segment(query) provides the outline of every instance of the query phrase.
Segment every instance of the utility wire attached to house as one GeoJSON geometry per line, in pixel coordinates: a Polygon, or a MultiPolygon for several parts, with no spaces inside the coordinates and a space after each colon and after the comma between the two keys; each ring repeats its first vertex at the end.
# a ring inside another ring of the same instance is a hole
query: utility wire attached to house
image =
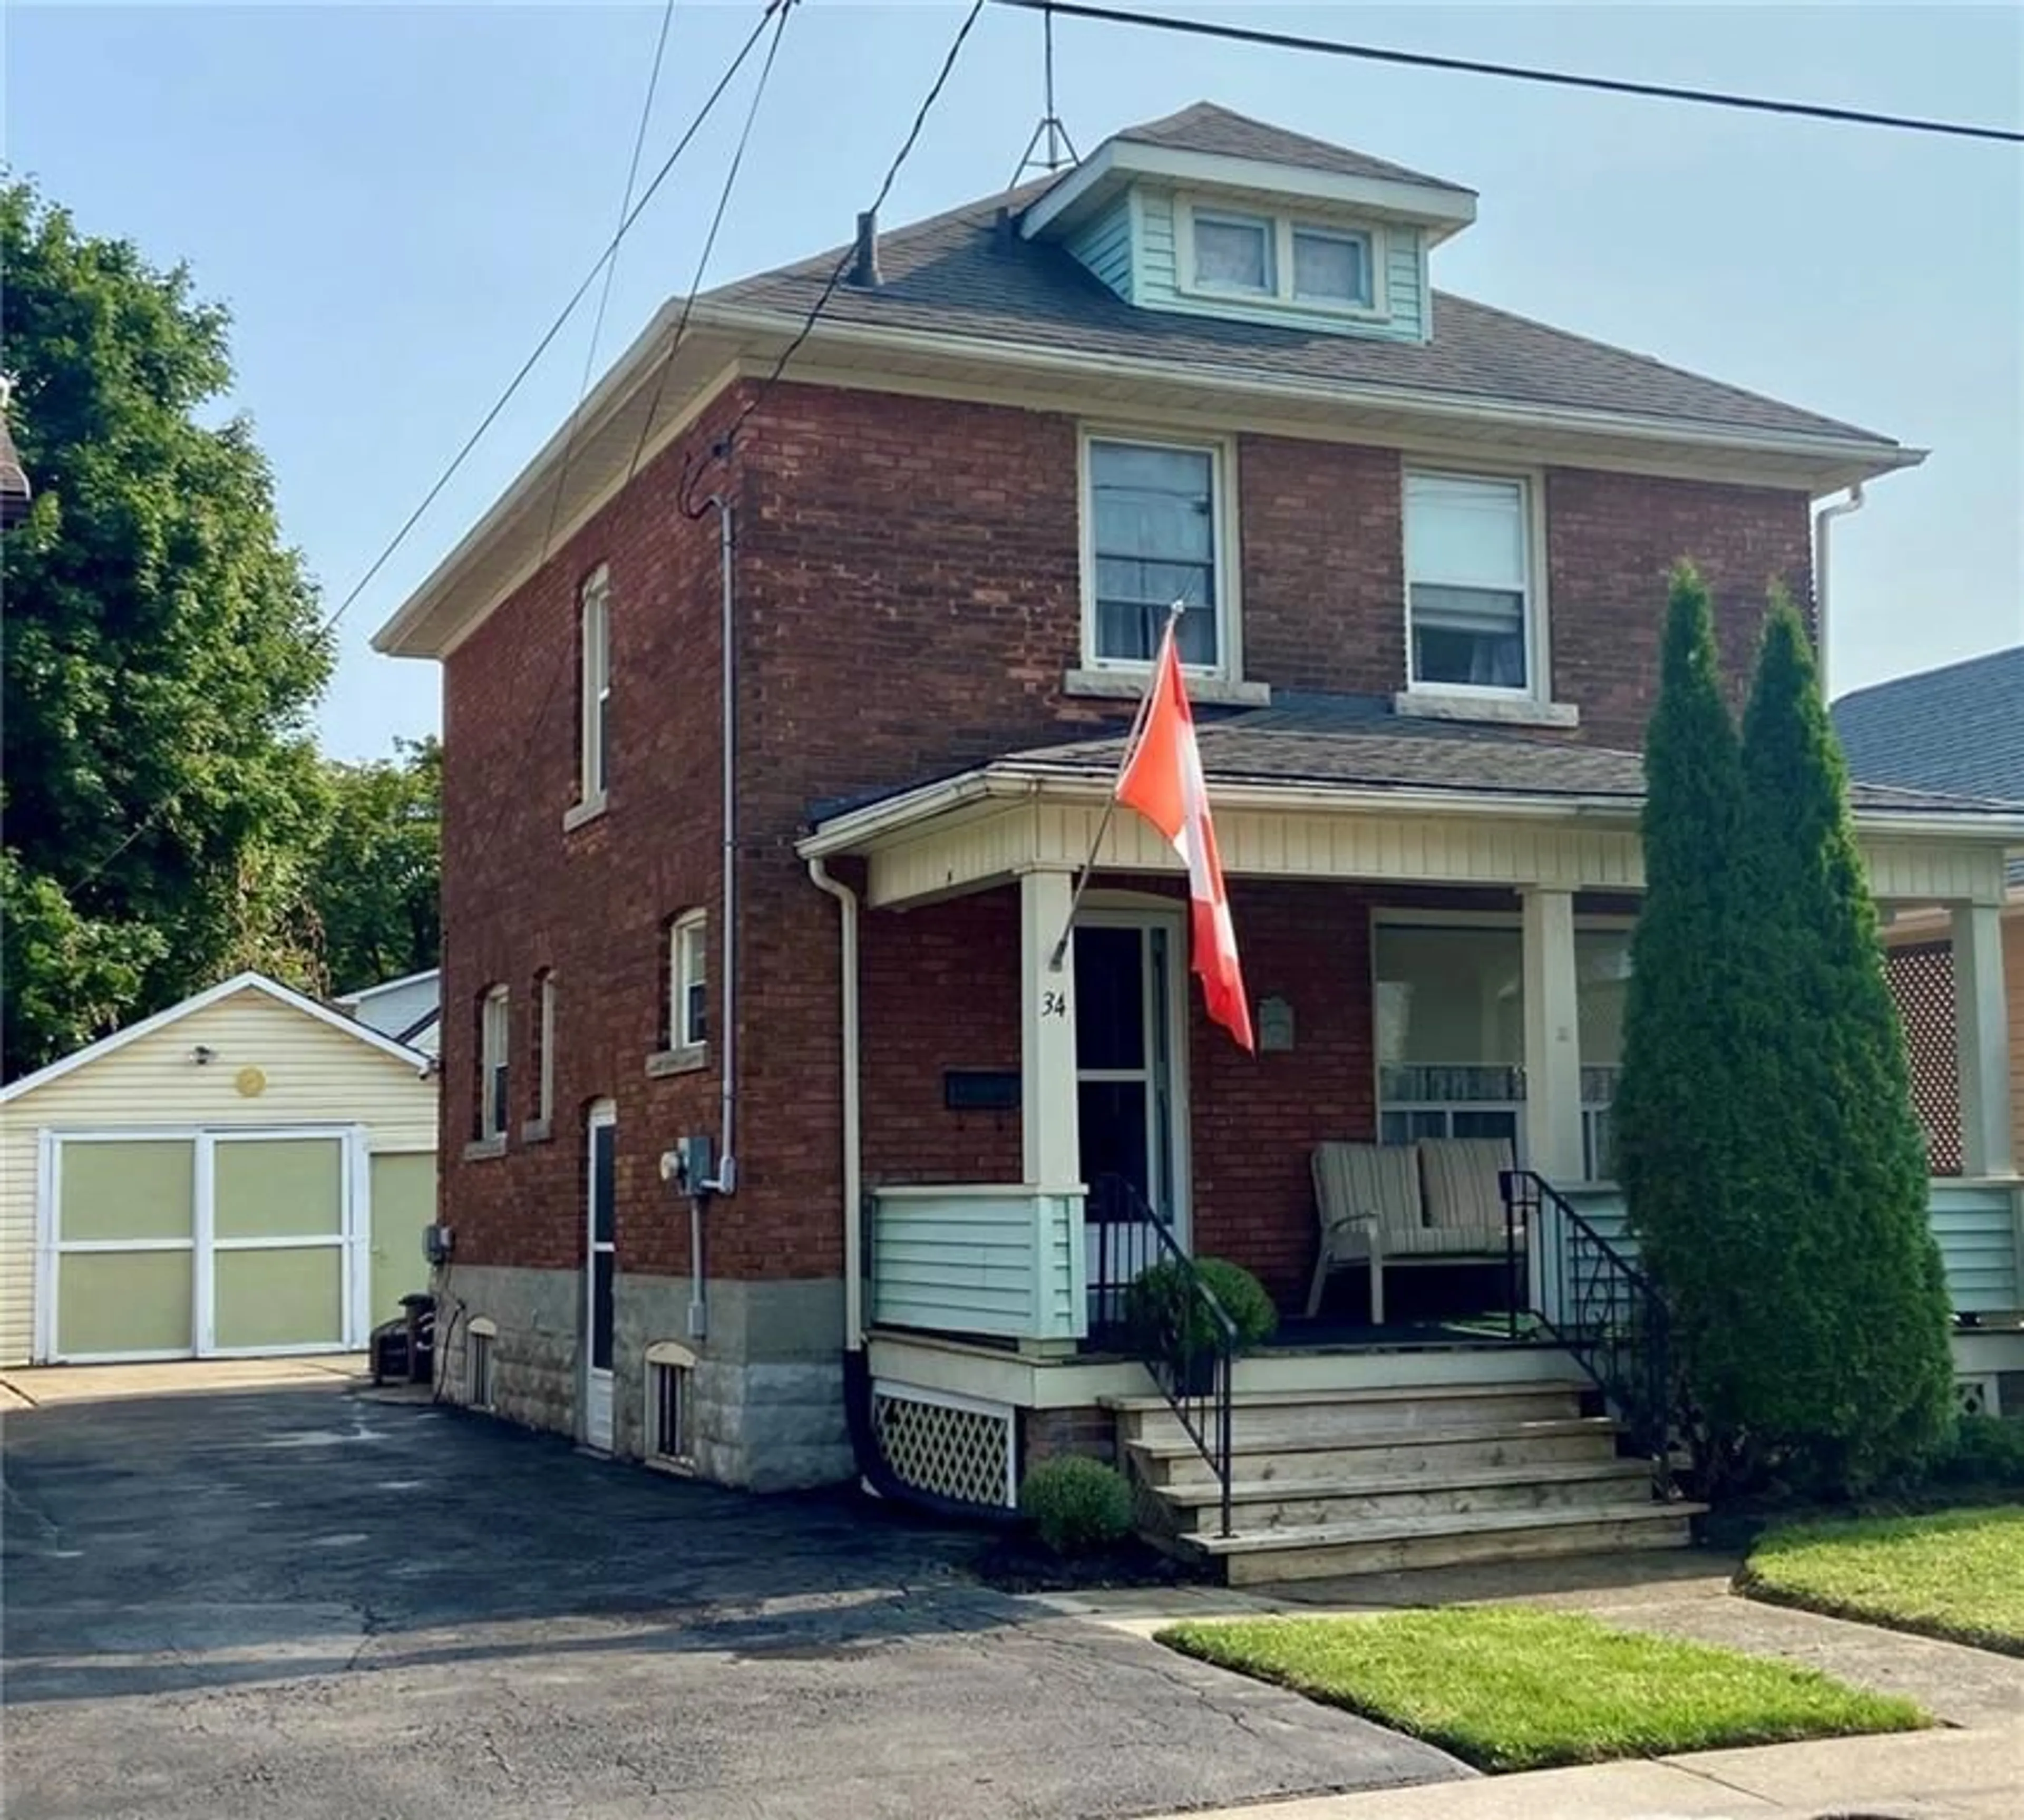
{"type": "Polygon", "coordinates": [[[1003,6],[1112,24],[1402,66],[1480,75],[1556,86],[1837,123],[2024,145],[2024,130],[1671,85],[1598,76],[1550,68],[1391,49],[1200,20],[1084,4],[1078,0],[996,0],[1003,6]]]}
{"type": "Polygon", "coordinates": [[[394,535],[324,623],[324,630],[332,628],[344,617],[456,474],[559,334],[706,122],[776,15],[790,5],[790,0],[768,0],[762,14],[688,126],[625,216],[602,253],[496,401],[394,535]]]}
{"type": "MultiPolygon", "coordinates": [[[[615,254],[604,262],[603,275],[588,343],[576,400],[568,419],[558,475],[550,495],[550,508],[541,542],[539,561],[545,561],[556,530],[562,497],[565,492],[584,402],[588,395],[618,261],[615,254]]],[[[622,229],[630,213],[646,137],[652,115],[675,9],[675,0],[664,0],[657,39],[618,214],[622,229]]]]}
{"type": "MultiPolygon", "coordinates": [[[[740,410],[727,431],[716,439],[706,461],[698,464],[698,473],[713,462],[728,462],[743,427],[779,380],[790,362],[809,338],[856,256],[855,247],[842,255],[799,328],[740,410]]],[[[964,46],[982,12],[985,0],[974,0],[948,49],[940,66],[864,218],[875,227],[876,218],[917,143],[931,112],[943,92],[964,46]]],[[[684,512],[691,512],[690,487],[684,483],[683,504],[684,512]]],[[[699,506],[690,516],[701,516],[699,506]]]]}

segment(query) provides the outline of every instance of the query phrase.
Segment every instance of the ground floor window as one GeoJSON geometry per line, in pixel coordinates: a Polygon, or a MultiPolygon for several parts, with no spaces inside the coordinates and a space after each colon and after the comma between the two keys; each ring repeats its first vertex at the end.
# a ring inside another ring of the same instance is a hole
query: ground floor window
{"type": "MultiPolygon", "coordinates": [[[[1402,1145],[1424,1139],[1480,1138],[1507,1140],[1520,1162],[1524,1161],[1524,1022],[1522,935],[1516,919],[1453,923],[1380,921],[1373,935],[1380,1140],[1402,1145]]],[[[1622,1001],[1629,977],[1630,930],[1623,926],[1578,927],[1575,936],[1585,1176],[1608,1180],[1614,1168],[1612,1113],[1621,1058],[1622,1001]]]]}

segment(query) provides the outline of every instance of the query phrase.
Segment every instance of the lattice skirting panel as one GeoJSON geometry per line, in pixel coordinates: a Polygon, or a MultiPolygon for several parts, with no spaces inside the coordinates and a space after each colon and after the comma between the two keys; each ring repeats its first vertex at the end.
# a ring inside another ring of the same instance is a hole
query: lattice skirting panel
{"type": "Polygon", "coordinates": [[[1913,1100],[1927,1136],[1931,1172],[1937,1176],[1959,1175],[1963,1167],[1952,956],[1950,944],[1943,942],[1889,948],[1886,952],[1889,982],[1905,1030],[1913,1100]]]}
{"type": "Polygon", "coordinates": [[[935,1495],[983,1506],[1003,1509],[1016,1503],[1015,1423],[1012,1407],[883,1380],[873,1385],[874,1429],[887,1466],[902,1483],[935,1495]]]}
{"type": "Polygon", "coordinates": [[[1964,1416],[1996,1416],[2003,1413],[2000,1406],[1997,1379],[1993,1374],[1956,1378],[1955,1383],[1958,1412],[1964,1416]]]}

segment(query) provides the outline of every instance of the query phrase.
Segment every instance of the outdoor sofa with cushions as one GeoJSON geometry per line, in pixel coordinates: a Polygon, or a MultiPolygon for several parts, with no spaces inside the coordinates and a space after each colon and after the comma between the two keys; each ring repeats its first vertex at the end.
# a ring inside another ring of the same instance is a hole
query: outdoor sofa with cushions
{"type": "MultiPolygon", "coordinates": [[[[1505,1216],[1498,1185],[1498,1174],[1515,1166],[1510,1144],[1504,1139],[1423,1139],[1410,1146],[1332,1142],[1316,1146],[1311,1163],[1321,1238],[1305,1311],[1311,1319],[1318,1312],[1329,1275],[1346,1264],[1368,1261],[1370,1272],[1370,1316],[1373,1326],[1384,1323],[1384,1276],[1386,1266],[1502,1260],[1508,1255],[1505,1216]]],[[[1522,1246],[1522,1225],[1515,1235],[1522,1246]]]]}

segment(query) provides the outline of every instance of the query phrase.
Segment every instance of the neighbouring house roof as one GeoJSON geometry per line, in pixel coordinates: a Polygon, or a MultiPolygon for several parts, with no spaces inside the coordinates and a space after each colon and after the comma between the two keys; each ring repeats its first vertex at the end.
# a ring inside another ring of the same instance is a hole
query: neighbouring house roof
{"type": "MultiPolygon", "coordinates": [[[[1833,705],[1832,719],[1854,776],[1878,783],[2024,801],[2024,646],[2018,646],[1852,692],[1833,705]]],[[[2007,875],[2012,888],[2024,888],[2024,853],[2010,860],[2007,875]]]]}
{"type": "Polygon", "coordinates": [[[431,1057],[255,971],[236,974],[0,1088],[0,1103],[11,1103],[56,1080],[239,993],[249,990],[262,993],[289,1008],[314,1019],[424,1073],[432,1064],[431,1057]]]}
{"type": "MultiPolygon", "coordinates": [[[[1483,801],[1556,799],[1634,811],[1644,796],[1641,755],[1505,729],[1468,726],[1398,715],[1383,697],[1287,695],[1272,707],[1202,721],[1197,733],[1204,776],[1212,789],[1251,786],[1358,794],[1375,790],[1434,794],[1483,801]]],[[[1863,783],[1851,791],[1857,815],[1915,816],[1938,823],[2006,820],[2024,831],[2024,804],[1863,783]]],[[[1010,751],[976,771],[1018,777],[1108,783],[1116,776],[1125,743],[1122,735],[1010,751]]],[[[817,827],[866,807],[927,790],[948,780],[928,780],[905,788],[820,804],[810,813],[817,827]]]]}
{"type": "Polygon", "coordinates": [[[2024,646],[2018,646],[1852,692],[1834,703],[1832,721],[1854,776],[1879,783],[2024,802],[2024,646]]]}
{"type": "Polygon", "coordinates": [[[380,996],[440,981],[440,968],[433,968],[377,982],[336,996],[332,1001],[342,1009],[352,1010],[380,996]]]}
{"type": "Polygon", "coordinates": [[[1430,341],[1391,340],[1135,306],[1112,292],[1060,244],[1021,233],[1105,157],[1196,156],[1311,173],[1315,182],[1402,185],[1457,221],[1473,210],[1472,192],[1376,158],[1203,104],[1120,131],[1076,168],[879,235],[880,284],[830,284],[847,252],[842,247],[666,305],[468,534],[374,636],[378,649],[442,656],[539,566],[556,523],[576,523],[622,484],[654,438],[680,435],[696,409],[740,372],[784,372],[927,391],[1010,384],[1026,397],[1085,400],[1091,409],[1241,413],[1344,438],[1476,438],[1532,457],[1606,467],[1621,461],[1823,493],[1919,462],[1923,453],[1873,431],[1447,292],[1434,292],[1430,341]]]}

